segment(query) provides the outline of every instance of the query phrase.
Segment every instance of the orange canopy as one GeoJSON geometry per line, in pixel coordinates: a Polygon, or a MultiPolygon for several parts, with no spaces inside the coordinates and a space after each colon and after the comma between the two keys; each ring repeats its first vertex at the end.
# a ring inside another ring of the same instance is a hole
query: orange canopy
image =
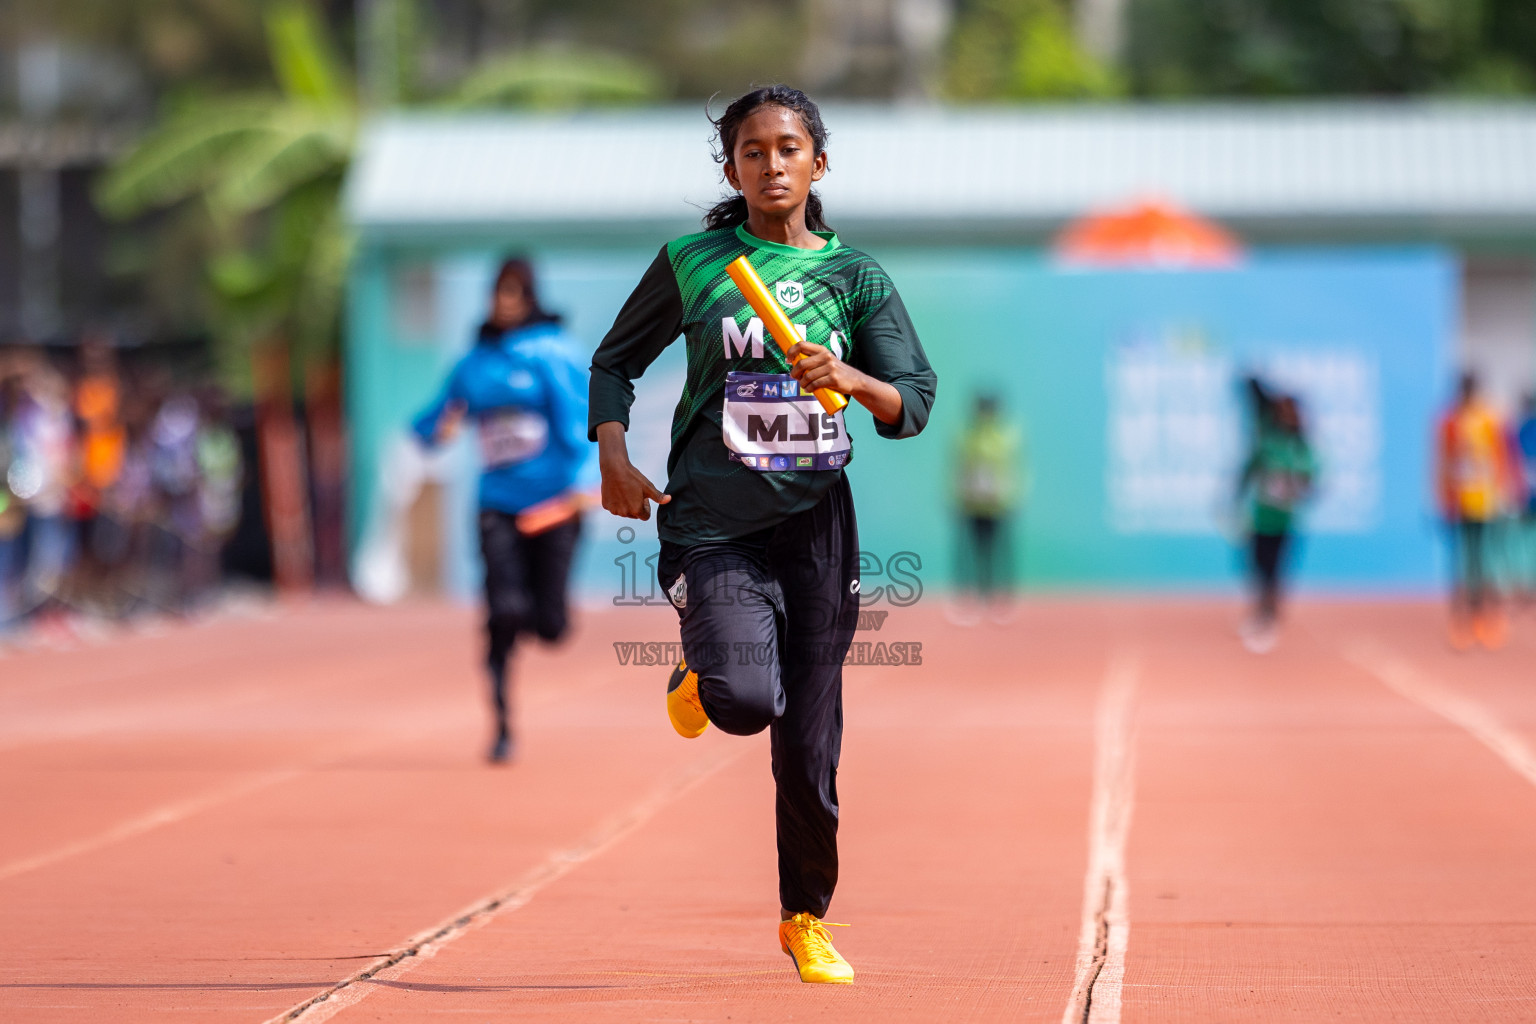
{"type": "Polygon", "coordinates": [[[1089,266],[1178,268],[1231,267],[1241,259],[1242,248],[1235,236],[1217,224],[1162,200],[1144,200],[1124,208],[1091,214],[1067,226],[1057,237],[1054,251],[1066,263],[1089,266]]]}

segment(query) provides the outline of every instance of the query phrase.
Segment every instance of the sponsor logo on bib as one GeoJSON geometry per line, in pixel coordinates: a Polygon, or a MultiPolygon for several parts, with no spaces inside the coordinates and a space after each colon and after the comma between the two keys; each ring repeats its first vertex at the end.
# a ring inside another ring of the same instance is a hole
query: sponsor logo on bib
{"type": "Polygon", "coordinates": [[[780,306],[787,311],[792,310],[802,305],[805,299],[803,287],[799,282],[789,281],[779,281],[775,287],[775,296],[780,306]]]}
{"type": "Polygon", "coordinates": [[[740,397],[756,397],[759,385],[757,381],[752,381],[736,385],[736,394],[740,397]]]}

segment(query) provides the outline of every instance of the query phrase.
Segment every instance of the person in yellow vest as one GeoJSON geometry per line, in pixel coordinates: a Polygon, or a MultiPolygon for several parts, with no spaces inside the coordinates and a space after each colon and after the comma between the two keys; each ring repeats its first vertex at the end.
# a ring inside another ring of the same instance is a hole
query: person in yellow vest
{"type": "Polygon", "coordinates": [[[982,609],[989,609],[995,621],[1007,620],[1014,583],[1011,523],[1024,492],[1022,433],[1001,415],[997,398],[990,395],[978,395],[972,418],[960,439],[956,459],[956,492],[961,521],[961,601],[956,607],[961,623],[973,623],[976,613],[967,607],[969,597],[982,609]]]}
{"type": "Polygon", "coordinates": [[[1441,419],[1438,432],[1436,476],[1440,510],[1451,531],[1453,564],[1450,640],[1459,651],[1480,643],[1491,650],[1504,645],[1507,625],[1489,567],[1489,526],[1510,511],[1515,488],[1514,468],[1508,432],[1497,412],[1482,398],[1475,375],[1465,374],[1461,379],[1456,402],[1441,419]]]}

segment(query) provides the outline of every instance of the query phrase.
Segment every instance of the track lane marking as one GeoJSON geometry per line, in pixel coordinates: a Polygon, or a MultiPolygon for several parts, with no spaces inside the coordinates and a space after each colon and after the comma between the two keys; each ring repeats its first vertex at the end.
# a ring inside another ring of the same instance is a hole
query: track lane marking
{"type": "MultiPolygon", "coordinates": [[[[147,833],[163,826],[174,824],[221,805],[314,772],[327,770],[354,758],[367,755],[382,747],[398,745],[402,739],[419,739],[431,733],[458,728],[456,718],[439,716],[437,722],[429,719],[405,731],[370,737],[333,753],[319,762],[304,766],[278,769],[193,797],[173,801],[93,835],[0,865],[0,882],[72,857],[94,851],[147,833]]],[[[541,710],[558,705],[568,698],[607,685],[612,680],[597,678],[585,684],[548,692],[527,701],[525,711],[541,710]]]]}
{"type": "Polygon", "coordinates": [[[1140,670],[1136,658],[1124,653],[1114,656],[1104,674],[1095,715],[1095,764],[1089,820],[1088,866],[1085,881],[1083,910],[1074,986],[1062,1018],[1063,1024],[1118,1024],[1121,1014],[1121,997],[1130,924],[1125,856],[1134,800],[1135,742],[1133,717],[1140,670]]]}
{"type": "Polygon", "coordinates": [[[498,916],[525,906],[537,893],[584,864],[596,858],[639,829],[663,809],[746,754],[750,748],[736,743],[735,748],[695,762],[670,776],[629,808],[607,819],[573,847],[555,852],[509,885],[477,901],[437,925],[411,936],[397,951],[380,957],[373,964],[268,1020],[263,1024],[282,1024],[300,1019],[306,1024],[318,1024],[361,1002],[377,989],[361,982],[397,980],[456,940],[488,924],[498,916]]]}
{"type": "MultiPolygon", "coordinates": [[[[0,865],[0,882],[78,855],[89,853],[145,834],[161,827],[178,823],[205,811],[314,772],[323,771],[387,745],[397,743],[400,736],[373,737],[348,746],[319,762],[309,765],[277,769],[192,797],[170,802],[94,835],[60,845],[49,850],[0,865]]],[[[430,723],[410,731],[413,738],[445,727],[444,723],[430,723]]]]}
{"type": "Polygon", "coordinates": [[[191,798],[169,803],[93,836],[67,843],[47,851],[0,865],[0,882],[72,857],[91,852],[142,835],[155,829],[181,821],[209,809],[300,776],[305,770],[296,768],[271,772],[191,798]]]}
{"type": "Polygon", "coordinates": [[[1462,728],[1490,750],[1511,769],[1536,786],[1536,751],[1526,739],[1505,725],[1482,703],[1431,677],[1377,641],[1365,641],[1352,646],[1345,653],[1346,659],[1376,678],[1400,696],[1462,728]]]}

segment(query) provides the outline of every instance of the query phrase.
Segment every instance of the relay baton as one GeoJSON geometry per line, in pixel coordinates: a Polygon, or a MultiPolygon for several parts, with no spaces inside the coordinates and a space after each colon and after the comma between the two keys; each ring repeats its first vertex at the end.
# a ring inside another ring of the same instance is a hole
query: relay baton
{"type": "MultiPolygon", "coordinates": [[[[726,268],[729,276],[748,303],[767,328],[772,338],[787,355],[790,348],[802,338],[766,286],[747,257],[743,255],[732,261],[726,268]]],[[[837,414],[848,405],[848,397],[834,390],[823,388],[815,390],[815,396],[827,414],[837,414]]],[[[791,362],[796,362],[804,356],[797,356],[791,362]]]]}
{"type": "Polygon", "coordinates": [[[588,491],[575,490],[562,493],[531,506],[516,515],[515,520],[518,531],[527,536],[534,536],[545,532],[565,522],[581,512],[586,507],[598,503],[597,495],[588,491]]]}

